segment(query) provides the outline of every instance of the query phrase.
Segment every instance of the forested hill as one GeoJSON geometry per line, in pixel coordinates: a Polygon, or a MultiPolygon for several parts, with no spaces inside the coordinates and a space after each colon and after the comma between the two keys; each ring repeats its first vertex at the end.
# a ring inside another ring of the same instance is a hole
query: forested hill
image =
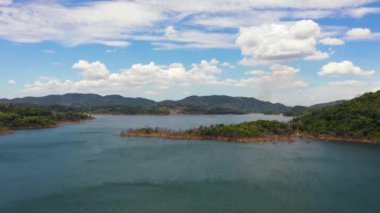
{"type": "Polygon", "coordinates": [[[329,135],[341,137],[364,138],[376,138],[380,139],[380,91],[373,93],[367,93],[361,96],[337,105],[325,107],[319,109],[305,114],[293,120],[292,122],[297,130],[315,135],[329,135]]]}
{"type": "Polygon", "coordinates": [[[317,104],[307,107],[308,106],[299,106],[299,105],[292,107],[287,111],[283,113],[286,116],[292,116],[294,117],[303,115],[303,114],[312,112],[325,107],[333,106],[341,104],[345,102],[345,100],[341,100],[337,101],[329,102],[325,103],[317,104]]]}
{"type": "Polygon", "coordinates": [[[63,95],[50,95],[42,97],[29,97],[10,99],[1,99],[0,103],[15,104],[24,104],[43,105],[47,106],[52,105],[62,106],[79,107],[94,107],[114,105],[151,105],[156,103],[152,100],[141,98],[128,98],[117,95],[102,96],[95,94],[86,94],[70,93],[63,95]]]}
{"type": "Polygon", "coordinates": [[[129,98],[116,95],[102,96],[95,94],[73,94],[57,95],[52,95],[41,97],[30,97],[11,99],[0,99],[0,103],[13,104],[28,104],[48,106],[60,106],[71,107],[84,110],[103,113],[136,114],[167,114],[173,112],[181,114],[233,114],[256,113],[272,113],[276,114],[283,113],[291,108],[281,104],[275,104],[253,98],[243,97],[236,97],[213,95],[215,96],[191,96],[181,100],[175,101],[169,101],[156,102],[152,100],[141,98],[129,98]]]}
{"type": "Polygon", "coordinates": [[[273,103],[259,100],[254,98],[242,97],[234,97],[219,95],[214,95],[210,96],[191,96],[181,100],[177,101],[164,101],[159,103],[160,106],[164,106],[182,108],[183,111],[191,114],[216,112],[245,113],[251,113],[255,112],[266,113],[282,113],[290,109],[290,107],[277,103],[273,103]]]}

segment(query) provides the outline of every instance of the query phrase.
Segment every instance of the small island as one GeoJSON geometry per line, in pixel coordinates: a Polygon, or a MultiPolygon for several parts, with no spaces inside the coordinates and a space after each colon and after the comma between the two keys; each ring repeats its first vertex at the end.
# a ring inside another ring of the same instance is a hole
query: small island
{"type": "Polygon", "coordinates": [[[296,138],[301,138],[314,140],[350,142],[373,143],[380,143],[380,91],[373,93],[367,93],[357,98],[339,104],[326,106],[316,110],[308,111],[287,123],[276,121],[266,121],[262,120],[235,124],[226,125],[220,124],[207,127],[202,126],[194,129],[175,131],[147,127],[138,129],[131,129],[121,132],[121,136],[134,137],[158,137],[172,139],[214,140],[236,142],[273,142],[292,141],[296,138]]]}
{"type": "Polygon", "coordinates": [[[2,104],[0,107],[0,135],[6,135],[11,133],[15,130],[28,129],[51,128],[64,124],[82,122],[80,121],[91,119],[91,115],[84,113],[65,111],[56,111],[46,107],[30,105],[12,105],[2,104]]]}
{"type": "Polygon", "coordinates": [[[201,140],[212,140],[236,142],[256,142],[279,141],[291,141],[294,135],[292,129],[285,123],[274,121],[259,120],[259,121],[248,122],[237,124],[224,125],[224,124],[213,125],[206,127],[201,126],[198,128],[187,130],[174,131],[155,128],[149,128],[149,127],[137,129],[132,129],[121,132],[121,136],[134,137],[159,137],[171,139],[201,140]]]}

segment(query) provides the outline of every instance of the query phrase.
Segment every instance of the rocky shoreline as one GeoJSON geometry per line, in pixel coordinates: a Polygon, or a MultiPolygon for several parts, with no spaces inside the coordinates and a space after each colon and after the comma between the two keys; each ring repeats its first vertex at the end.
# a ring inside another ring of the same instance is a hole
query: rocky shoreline
{"type": "Polygon", "coordinates": [[[294,141],[298,138],[306,140],[315,140],[337,142],[346,142],[361,143],[376,144],[380,144],[380,139],[362,138],[355,138],[341,137],[326,135],[313,135],[305,133],[297,133],[289,135],[265,135],[254,137],[225,137],[203,136],[195,134],[192,134],[186,131],[179,131],[161,130],[152,132],[148,132],[139,130],[133,130],[129,130],[123,131],[119,134],[124,137],[140,137],[157,138],[161,138],[177,140],[208,140],[223,141],[237,143],[261,143],[270,142],[274,143],[285,142],[290,142],[294,141]]]}

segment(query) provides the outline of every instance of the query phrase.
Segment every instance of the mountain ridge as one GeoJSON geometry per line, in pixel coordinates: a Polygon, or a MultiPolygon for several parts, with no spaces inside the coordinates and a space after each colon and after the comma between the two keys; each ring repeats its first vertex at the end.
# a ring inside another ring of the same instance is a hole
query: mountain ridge
{"type": "Polygon", "coordinates": [[[138,97],[126,97],[119,95],[101,95],[90,93],[68,93],[61,95],[50,95],[38,97],[29,96],[21,98],[7,99],[0,99],[0,104],[27,104],[43,106],[57,106],[61,108],[73,108],[77,110],[88,111],[93,111],[94,113],[127,114],[244,114],[249,113],[284,114],[288,116],[298,116],[309,111],[322,107],[343,103],[343,101],[337,101],[313,105],[308,107],[304,106],[296,106],[292,107],[279,103],[274,103],[257,99],[258,98],[250,97],[219,95],[212,95],[204,96],[192,95],[179,100],[171,100],[155,101],[150,99],[138,97]]]}

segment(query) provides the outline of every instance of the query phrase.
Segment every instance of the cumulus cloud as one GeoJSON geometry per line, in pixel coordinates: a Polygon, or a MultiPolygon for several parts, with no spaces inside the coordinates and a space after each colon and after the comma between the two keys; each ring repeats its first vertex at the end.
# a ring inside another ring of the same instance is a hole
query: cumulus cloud
{"type": "Polygon", "coordinates": [[[108,78],[108,77],[110,73],[104,64],[98,61],[91,63],[88,62],[88,61],[82,60],[80,60],[71,67],[74,69],[80,70],[82,71],[81,74],[85,80],[100,80],[108,78]]]}
{"type": "Polygon", "coordinates": [[[370,29],[366,28],[353,28],[348,31],[347,30],[346,36],[347,34],[347,38],[352,39],[365,39],[370,37],[372,33],[370,29]]]}
{"type": "Polygon", "coordinates": [[[167,65],[158,65],[153,62],[146,64],[134,64],[127,68],[123,69],[119,72],[112,72],[107,69],[106,65],[98,61],[91,62],[80,60],[71,67],[78,71],[82,78],[78,81],[68,80],[62,80],[50,77],[42,77],[33,83],[25,85],[22,93],[30,95],[40,95],[44,94],[76,92],[84,93],[91,92],[102,94],[112,94],[116,93],[130,96],[131,93],[137,96],[154,96],[153,91],[157,94],[170,91],[179,91],[198,86],[207,86],[207,88],[217,87],[224,88],[258,88],[260,92],[259,97],[269,100],[273,91],[284,91],[299,88],[304,88],[308,86],[307,82],[300,80],[297,74],[299,70],[292,67],[280,64],[275,64],[270,67],[271,71],[258,71],[250,72],[251,76],[244,78],[221,78],[223,64],[214,58],[210,60],[202,60],[198,63],[194,63],[188,69],[182,63],[174,63],[167,65]]]}
{"type": "Polygon", "coordinates": [[[298,79],[296,75],[299,71],[299,69],[281,64],[275,64],[270,67],[271,71],[267,72],[260,70],[256,70],[247,72],[247,74],[259,76],[257,77],[252,77],[245,79],[241,79],[234,84],[241,87],[258,87],[259,91],[258,97],[264,100],[271,100],[272,94],[280,90],[283,92],[290,89],[304,88],[308,86],[308,83],[304,81],[298,79]]]}
{"type": "Polygon", "coordinates": [[[224,94],[243,96],[250,96],[274,102],[279,102],[291,105],[298,104],[306,105],[343,99],[348,99],[369,91],[374,91],[378,87],[378,78],[367,78],[363,81],[351,80],[335,81],[318,84],[309,84],[300,74],[300,70],[294,67],[281,64],[272,65],[269,70],[258,70],[248,71],[246,77],[227,78],[223,77],[222,63],[214,59],[204,60],[187,67],[180,63],[174,63],[166,65],[159,65],[153,62],[146,64],[135,64],[116,72],[111,71],[101,62],[90,62],[81,60],[73,65],[82,78],[78,80],[65,80],[49,77],[41,77],[36,81],[26,85],[21,91],[13,91],[13,94],[19,94],[19,96],[32,95],[61,94],[70,92],[108,94],[120,94],[126,96],[139,96],[157,99],[168,98],[181,98],[185,95],[195,94],[204,95],[216,94],[222,90],[224,94]],[[98,73],[99,69],[101,74],[94,78],[91,74],[98,73]]]}
{"type": "Polygon", "coordinates": [[[344,45],[345,43],[342,39],[334,38],[326,37],[328,38],[326,38],[319,40],[320,43],[326,45],[335,46],[344,45]]]}
{"type": "Polygon", "coordinates": [[[85,92],[110,93],[124,93],[127,91],[136,91],[145,94],[143,91],[155,91],[168,89],[175,85],[180,86],[185,86],[190,84],[207,85],[212,85],[225,84],[225,82],[217,80],[217,76],[222,71],[219,65],[219,61],[212,59],[209,61],[203,60],[199,63],[193,64],[190,69],[186,69],[183,64],[175,63],[168,65],[158,65],[153,62],[146,64],[135,64],[128,68],[124,69],[120,72],[111,72],[107,69],[106,65],[98,61],[90,62],[84,60],[80,60],[71,67],[79,71],[82,79],[78,81],[66,80],[61,80],[47,77],[43,77],[31,84],[26,85],[24,91],[29,93],[38,94],[60,93],[73,92],[85,92]]]}
{"type": "Polygon", "coordinates": [[[280,62],[285,60],[301,58],[308,60],[318,60],[327,58],[328,54],[320,51],[315,48],[317,43],[316,39],[320,32],[320,28],[318,24],[311,20],[302,20],[290,25],[282,24],[272,24],[245,28],[241,28],[238,36],[236,42],[240,49],[244,58],[241,64],[248,65],[252,65],[269,64],[275,62],[280,62]]]}
{"type": "Polygon", "coordinates": [[[363,70],[359,67],[354,65],[351,61],[347,61],[337,62],[332,62],[325,65],[322,68],[318,74],[322,76],[333,75],[331,76],[344,75],[352,75],[367,76],[371,76],[375,74],[374,70],[367,71],[363,70]]]}
{"type": "Polygon", "coordinates": [[[16,83],[16,81],[14,80],[8,80],[8,84],[11,85],[15,85],[16,83]]]}

